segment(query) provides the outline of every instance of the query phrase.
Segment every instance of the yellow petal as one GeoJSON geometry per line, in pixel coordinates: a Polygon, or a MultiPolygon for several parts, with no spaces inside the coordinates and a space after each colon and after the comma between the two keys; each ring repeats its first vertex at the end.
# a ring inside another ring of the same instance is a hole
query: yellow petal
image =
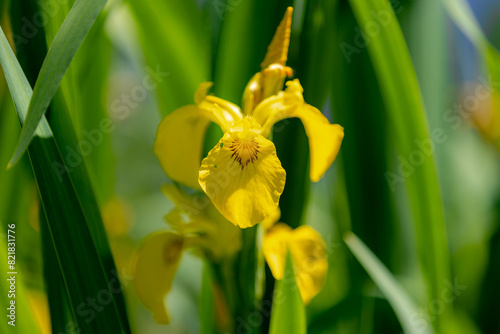
{"type": "Polygon", "coordinates": [[[325,243],[321,237],[315,230],[308,226],[302,226],[294,230],[282,223],[278,223],[265,234],[263,242],[263,253],[274,277],[279,280],[283,279],[285,266],[287,249],[290,251],[297,284],[302,298],[305,304],[308,304],[313,297],[319,292],[324,284],[326,277],[328,265],[326,255],[326,247],[325,243]]]}
{"type": "Polygon", "coordinates": [[[286,64],[291,32],[291,24],[292,20],[293,8],[292,7],[288,7],[282,20],[276,31],[274,36],[269,46],[264,60],[261,64],[262,69],[266,68],[272,64],[279,64],[284,65],[286,64]]]}
{"type": "Polygon", "coordinates": [[[312,106],[305,103],[302,94],[303,90],[298,79],[287,82],[287,89],[282,92],[263,101],[254,111],[252,115],[262,126],[262,135],[267,136],[270,132],[274,124],[282,119],[295,117],[299,118],[302,122],[309,140],[310,154],[310,178],[313,182],[317,182],[323,176],[335,159],[339,151],[344,135],[343,127],[337,124],[330,124],[327,118],[317,109],[312,106]]]}
{"type": "Polygon", "coordinates": [[[262,101],[269,97],[277,94],[282,91],[285,79],[293,74],[292,68],[278,64],[273,64],[257,73],[251,78],[244,91],[243,98],[243,109],[245,114],[252,115],[254,108],[262,101]]]}
{"type": "Polygon", "coordinates": [[[195,95],[195,103],[202,109],[211,111],[218,120],[214,120],[214,122],[218,123],[225,132],[226,130],[225,126],[231,125],[234,121],[243,118],[239,107],[230,102],[217,97],[212,95],[207,95],[208,91],[213,84],[212,82],[203,82],[199,87],[195,95]],[[224,122],[224,126],[220,124],[224,122]]]}
{"type": "Polygon", "coordinates": [[[263,92],[261,80],[262,80],[262,73],[258,72],[252,77],[245,88],[243,95],[242,102],[242,108],[245,115],[250,115],[254,109],[263,99],[263,92]]]}
{"type": "Polygon", "coordinates": [[[263,239],[262,250],[266,261],[275,279],[279,280],[283,279],[286,259],[287,247],[287,238],[289,238],[292,230],[288,225],[282,223],[278,223],[266,233],[263,239]]]}
{"type": "Polygon", "coordinates": [[[325,282],[328,265],[326,253],[326,245],[319,233],[309,226],[300,226],[291,233],[291,238],[288,243],[292,256],[297,284],[303,300],[307,305],[313,297],[319,293],[325,282]]]}
{"type": "Polygon", "coordinates": [[[161,187],[162,192],[175,204],[176,208],[187,214],[192,214],[196,215],[201,213],[201,211],[211,202],[203,195],[198,193],[195,195],[189,194],[181,187],[177,185],[171,183],[167,183],[161,187]]]}
{"type": "Polygon", "coordinates": [[[210,204],[210,208],[202,211],[198,214],[189,214],[177,208],[173,210],[165,217],[168,223],[175,229],[185,236],[185,248],[194,249],[196,254],[207,258],[213,262],[217,262],[226,258],[230,258],[240,250],[242,242],[241,237],[241,229],[233,225],[226,219],[210,204]]]}
{"type": "Polygon", "coordinates": [[[146,308],[152,312],[155,321],[160,324],[168,324],[169,320],[164,301],[166,294],[170,291],[177,268],[180,261],[184,240],[183,236],[170,232],[162,232],[150,235],[145,239],[135,255],[134,262],[134,283],[135,289],[139,298],[146,308]]]}
{"type": "Polygon", "coordinates": [[[269,230],[272,227],[278,222],[281,216],[281,212],[279,208],[279,206],[271,215],[267,217],[262,221],[262,225],[265,231],[269,230]]]}
{"type": "Polygon", "coordinates": [[[132,225],[132,219],[133,213],[130,208],[127,204],[123,199],[117,197],[113,197],[103,205],[101,212],[104,225],[105,229],[109,236],[114,237],[118,237],[123,236],[128,234],[132,225]]]}
{"type": "Polygon", "coordinates": [[[186,237],[184,248],[194,248],[206,258],[216,262],[222,259],[231,257],[238,252],[241,247],[241,229],[233,225],[225,218],[220,213],[214,206],[208,197],[203,193],[197,192],[193,194],[189,194],[182,188],[173,184],[167,184],[162,187],[162,192],[175,203],[176,207],[168,213],[165,217],[166,222],[176,231],[186,237]]]}
{"type": "Polygon", "coordinates": [[[277,156],[274,144],[259,134],[259,127],[252,118],[247,117],[240,121],[235,123],[203,161],[199,173],[199,181],[202,188],[212,201],[221,214],[232,223],[242,228],[250,227],[260,222],[273,213],[278,206],[280,196],[284,187],[286,174],[277,156]]]}
{"type": "Polygon", "coordinates": [[[197,172],[199,168],[203,146],[203,142],[206,130],[210,122],[201,109],[194,105],[188,105],[176,110],[164,118],[158,128],[156,139],[154,146],[154,152],[157,156],[164,171],[171,179],[193,188],[199,188],[197,184],[197,172]]]}
{"type": "Polygon", "coordinates": [[[164,171],[170,178],[192,188],[199,189],[199,185],[197,181],[200,164],[204,138],[207,128],[210,122],[215,122],[225,131],[229,130],[229,125],[235,121],[235,118],[241,119],[241,113],[235,105],[221,99],[211,96],[207,96],[207,91],[212,84],[210,83],[202,83],[196,93],[194,98],[198,105],[190,105],[182,107],[174,111],[163,119],[158,128],[156,139],[154,146],[154,152],[157,156],[164,171]]]}

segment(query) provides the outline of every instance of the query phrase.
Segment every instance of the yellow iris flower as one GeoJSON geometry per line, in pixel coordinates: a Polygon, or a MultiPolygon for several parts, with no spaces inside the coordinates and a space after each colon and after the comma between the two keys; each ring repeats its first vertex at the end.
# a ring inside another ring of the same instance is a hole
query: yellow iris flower
{"type": "Polygon", "coordinates": [[[173,229],[153,233],[147,236],[141,243],[133,259],[134,287],[139,298],[145,307],[152,312],[155,321],[160,324],[168,324],[170,320],[165,305],[164,299],[170,290],[184,250],[192,250],[198,255],[213,262],[217,262],[223,259],[231,258],[241,249],[241,230],[230,223],[221,215],[204,195],[190,195],[171,184],[167,184],[163,188],[164,193],[175,203],[175,208],[166,215],[165,220],[173,229]]]}
{"type": "Polygon", "coordinates": [[[202,83],[195,94],[195,105],[187,105],[174,111],[163,119],[158,128],[154,149],[163,169],[171,179],[196,189],[201,188],[206,193],[223,216],[234,224],[242,228],[250,227],[262,221],[276,210],[285,184],[286,174],[277,156],[274,144],[268,138],[275,123],[286,118],[296,117],[302,121],[309,140],[310,154],[310,179],[316,183],[331,165],[338,153],[344,134],[340,125],[330,123],[320,111],[304,102],[302,86],[297,78],[284,83],[287,77],[292,76],[292,70],[286,66],[291,27],[292,11],[291,6],[286,12],[269,47],[265,58],[261,65],[262,70],[251,79],[243,94],[243,113],[237,105],[208,94],[211,82],[202,83]],[[210,121],[218,124],[225,133],[219,142],[200,163],[205,133],[210,121]],[[286,90],[282,90],[285,83],[286,90]]]}
{"type": "Polygon", "coordinates": [[[275,279],[280,280],[290,278],[284,277],[287,252],[290,252],[296,282],[304,304],[308,304],[314,296],[318,294],[325,282],[328,267],[326,245],[319,233],[309,226],[301,226],[293,230],[287,225],[282,223],[278,223],[268,230],[263,239],[263,244],[262,249],[264,256],[275,279]]]}
{"type": "MultiPolygon", "coordinates": [[[[164,193],[174,202],[175,208],[166,215],[165,219],[172,229],[153,233],[144,238],[133,259],[134,288],[143,305],[152,312],[155,321],[160,324],[168,324],[170,320],[165,305],[165,298],[171,288],[184,250],[194,250],[196,254],[213,262],[217,262],[229,259],[234,261],[234,257],[241,247],[241,229],[234,226],[221,215],[204,195],[189,195],[181,189],[168,183],[163,188],[164,193]]],[[[279,280],[291,278],[284,276],[284,272],[287,252],[290,252],[294,271],[295,280],[304,303],[308,304],[313,297],[320,291],[325,281],[328,266],[325,242],[315,230],[308,226],[302,226],[294,230],[282,223],[275,224],[280,218],[280,210],[275,210],[272,215],[263,221],[263,227],[266,231],[262,243],[262,251],[274,277],[279,280]]]]}

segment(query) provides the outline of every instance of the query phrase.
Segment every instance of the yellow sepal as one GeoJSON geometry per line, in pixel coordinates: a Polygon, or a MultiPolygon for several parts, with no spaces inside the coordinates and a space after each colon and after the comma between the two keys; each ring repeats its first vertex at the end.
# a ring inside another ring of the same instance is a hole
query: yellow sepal
{"type": "Polygon", "coordinates": [[[165,297],[170,290],[180,261],[184,242],[184,238],[180,235],[169,231],[152,234],[145,238],[136,253],[133,262],[134,284],[136,293],[144,306],[152,312],[155,322],[162,324],[168,324],[170,321],[164,302],[165,297]]]}
{"type": "Polygon", "coordinates": [[[182,189],[172,184],[168,184],[162,187],[163,192],[175,203],[176,207],[168,213],[165,217],[166,222],[176,231],[185,237],[185,248],[194,250],[195,254],[199,255],[212,261],[217,262],[222,259],[229,258],[235,255],[241,247],[241,229],[235,226],[222,216],[213,205],[208,197],[202,193],[188,194],[182,189]]]}
{"type": "Polygon", "coordinates": [[[198,178],[198,173],[206,130],[210,122],[218,124],[223,131],[228,131],[230,125],[237,119],[242,118],[239,108],[231,103],[213,96],[206,95],[212,83],[206,82],[201,84],[194,96],[196,105],[187,105],[174,111],[163,119],[158,128],[154,148],[154,152],[158,158],[165,173],[173,180],[195,189],[199,189],[198,178]]]}
{"type": "Polygon", "coordinates": [[[263,253],[274,277],[279,280],[283,279],[284,274],[287,250],[290,251],[295,274],[295,278],[302,298],[305,304],[308,304],[314,296],[318,294],[325,282],[328,266],[326,254],[326,245],[322,238],[315,230],[308,226],[301,226],[294,230],[282,223],[278,223],[268,231],[264,237],[263,244],[263,253]]]}
{"type": "Polygon", "coordinates": [[[338,154],[344,135],[343,127],[337,124],[331,124],[325,116],[317,109],[305,102],[302,95],[303,89],[298,79],[286,82],[287,87],[285,91],[280,93],[265,100],[257,106],[252,115],[262,126],[261,135],[267,136],[275,123],[286,118],[299,118],[302,122],[309,140],[310,154],[310,178],[313,182],[317,182],[324,174],[333,162],[338,154]]]}

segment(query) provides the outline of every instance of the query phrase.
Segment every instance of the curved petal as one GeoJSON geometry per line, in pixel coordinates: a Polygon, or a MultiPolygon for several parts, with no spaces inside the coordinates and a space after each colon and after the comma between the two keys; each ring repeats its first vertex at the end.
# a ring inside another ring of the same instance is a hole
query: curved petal
{"type": "Polygon", "coordinates": [[[313,182],[317,182],[323,176],[335,159],[339,151],[344,135],[343,127],[337,124],[331,124],[328,120],[319,110],[304,102],[302,93],[303,91],[302,87],[297,79],[286,83],[287,89],[279,94],[271,97],[263,101],[253,112],[253,116],[262,126],[262,135],[267,136],[270,132],[274,124],[282,119],[296,117],[302,121],[307,135],[309,139],[310,155],[310,178],[313,182]]]}
{"type": "Polygon", "coordinates": [[[273,213],[278,205],[280,196],[283,191],[286,174],[277,156],[274,144],[259,134],[260,130],[258,126],[252,118],[246,117],[241,121],[235,123],[203,161],[199,173],[199,183],[221,214],[232,223],[242,228],[250,227],[260,222],[273,213]]]}
{"type": "Polygon", "coordinates": [[[258,72],[251,78],[244,90],[242,101],[242,108],[245,115],[250,115],[254,109],[262,100],[262,94],[263,96],[261,80],[262,82],[262,73],[258,72]]]}
{"type": "Polygon", "coordinates": [[[275,210],[271,215],[265,218],[262,222],[262,226],[265,232],[266,231],[267,231],[276,224],[279,220],[281,216],[281,212],[279,208],[279,207],[275,209],[275,210]]]}
{"type": "Polygon", "coordinates": [[[198,105],[190,105],[182,107],[174,111],[163,119],[158,128],[157,133],[156,140],[154,144],[154,152],[157,156],[164,171],[170,178],[192,188],[199,189],[199,185],[197,180],[203,146],[203,142],[206,130],[210,122],[216,122],[224,131],[228,130],[230,125],[237,119],[241,119],[241,113],[235,105],[221,99],[211,96],[207,96],[207,92],[212,83],[207,82],[200,85],[195,95],[195,100],[198,105]]]}
{"type": "Polygon", "coordinates": [[[134,258],[134,283],[135,289],[139,298],[146,308],[152,312],[155,321],[160,324],[168,324],[169,320],[164,301],[165,297],[170,290],[180,261],[184,240],[183,236],[170,232],[162,232],[150,235],[144,239],[134,258]]]}
{"type": "Polygon", "coordinates": [[[264,235],[262,247],[263,254],[268,265],[275,279],[279,280],[283,279],[286,260],[287,247],[287,239],[290,237],[292,230],[287,224],[279,223],[275,225],[264,235]]]}
{"type": "Polygon", "coordinates": [[[264,100],[282,91],[285,79],[293,75],[293,70],[289,67],[278,64],[273,64],[257,73],[251,78],[244,91],[243,98],[243,110],[246,115],[252,115],[255,108],[257,106],[264,100]]]}
{"type": "Polygon", "coordinates": [[[289,242],[289,246],[292,256],[297,284],[303,300],[307,305],[313,297],[319,293],[325,282],[328,266],[326,251],[326,245],[319,233],[309,226],[301,226],[292,232],[289,242]]]}
{"type": "Polygon", "coordinates": [[[283,279],[285,266],[287,249],[290,251],[297,284],[302,298],[305,304],[308,304],[313,297],[318,294],[324,284],[326,277],[328,265],[326,254],[326,245],[322,238],[315,230],[308,226],[302,226],[294,230],[282,223],[278,223],[265,234],[263,241],[263,253],[274,277],[279,280],[283,279]]]}
{"type": "Polygon", "coordinates": [[[199,188],[197,181],[197,175],[200,164],[204,137],[210,121],[203,110],[194,105],[188,105],[176,110],[164,118],[159,125],[154,146],[154,152],[158,158],[161,165],[168,177],[185,185],[194,188],[199,188]]]}
{"type": "Polygon", "coordinates": [[[185,241],[184,248],[195,248],[197,252],[215,262],[225,258],[231,257],[238,252],[241,247],[241,229],[235,226],[222,216],[218,210],[213,205],[204,193],[187,194],[183,189],[172,184],[167,184],[161,188],[166,195],[172,199],[177,206],[172,210],[165,217],[166,222],[176,231],[185,236],[185,241]]]}
{"type": "MultiPolygon", "coordinates": [[[[242,119],[242,115],[239,107],[232,103],[212,95],[207,95],[208,91],[214,83],[211,82],[203,82],[199,87],[195,95],[195,103],[202,109],[209,110],[219,119],[219,123],[225,122],[229,127],[234,121],[242,119]]],[[[219,124],[224,131],[226,131],[225,127],[219,124]]]]}

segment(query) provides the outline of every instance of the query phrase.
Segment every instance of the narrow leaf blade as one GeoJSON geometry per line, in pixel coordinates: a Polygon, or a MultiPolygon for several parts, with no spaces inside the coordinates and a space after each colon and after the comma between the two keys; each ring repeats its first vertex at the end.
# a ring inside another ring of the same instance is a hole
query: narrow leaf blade
{"type": "Polygon", "coordinates": [[[44,61],[34,88],[27,114],[15,152],[9,163],[9,168],[18,161],[27,148],[39,123],[48,107],[53,97],[60,82],[84,38],[98,15],[108,0],[77,0],[63,23],[50,48],[44,61]]]}
{"type": "Polygon", "coordinates": [[[294,272],[290,254],[288,254],[286,261],[284,279],[277,281],[274,293],[270,329],[270,334],[305,334],[307,331],[305,309],[297,284],[296,284],[294,272]]]}
{"type": "Polygon", "coordinates": [[[377,286],[385,296],[395,312],[403,328],[405,333],[433,333],[429,326],[423,329],[412,324],[411,319],[418,314],[418,309],[411,298],[385,266],[357,236],[348,231],[343,238],[351,251],[373,280],[377,286]]]}
{"type": "MultiPolygon", "coordinates": [[[[46,119],[42,115],[42,120],[32,143],[29,148],[29,156],[35,176],[44,212],[46,216],[50,234],[64,281],[64,285],[68,293],[72,312],[76,317],[78,328],[85,332],[131,332],[127,324],[122,323],[117,306],[116,296],[122,296],[118,278],[108,278],[103,268],[103,261],[100,257],[87,222],[86,217],[74,188],[66,167],[46,119]],[[88,298],[95,298],[103,300],[98,307],[98,313],[88,308],[88,298]],[[54,164],[65,171],[62,175],[62,181],[58,170],[54,168],[54,164]]],[[[32,95],[31,88],[7,41],[2,29],[0,29],[0,59],[21,123],[26,118],[28,103],[32,95]]]]}

